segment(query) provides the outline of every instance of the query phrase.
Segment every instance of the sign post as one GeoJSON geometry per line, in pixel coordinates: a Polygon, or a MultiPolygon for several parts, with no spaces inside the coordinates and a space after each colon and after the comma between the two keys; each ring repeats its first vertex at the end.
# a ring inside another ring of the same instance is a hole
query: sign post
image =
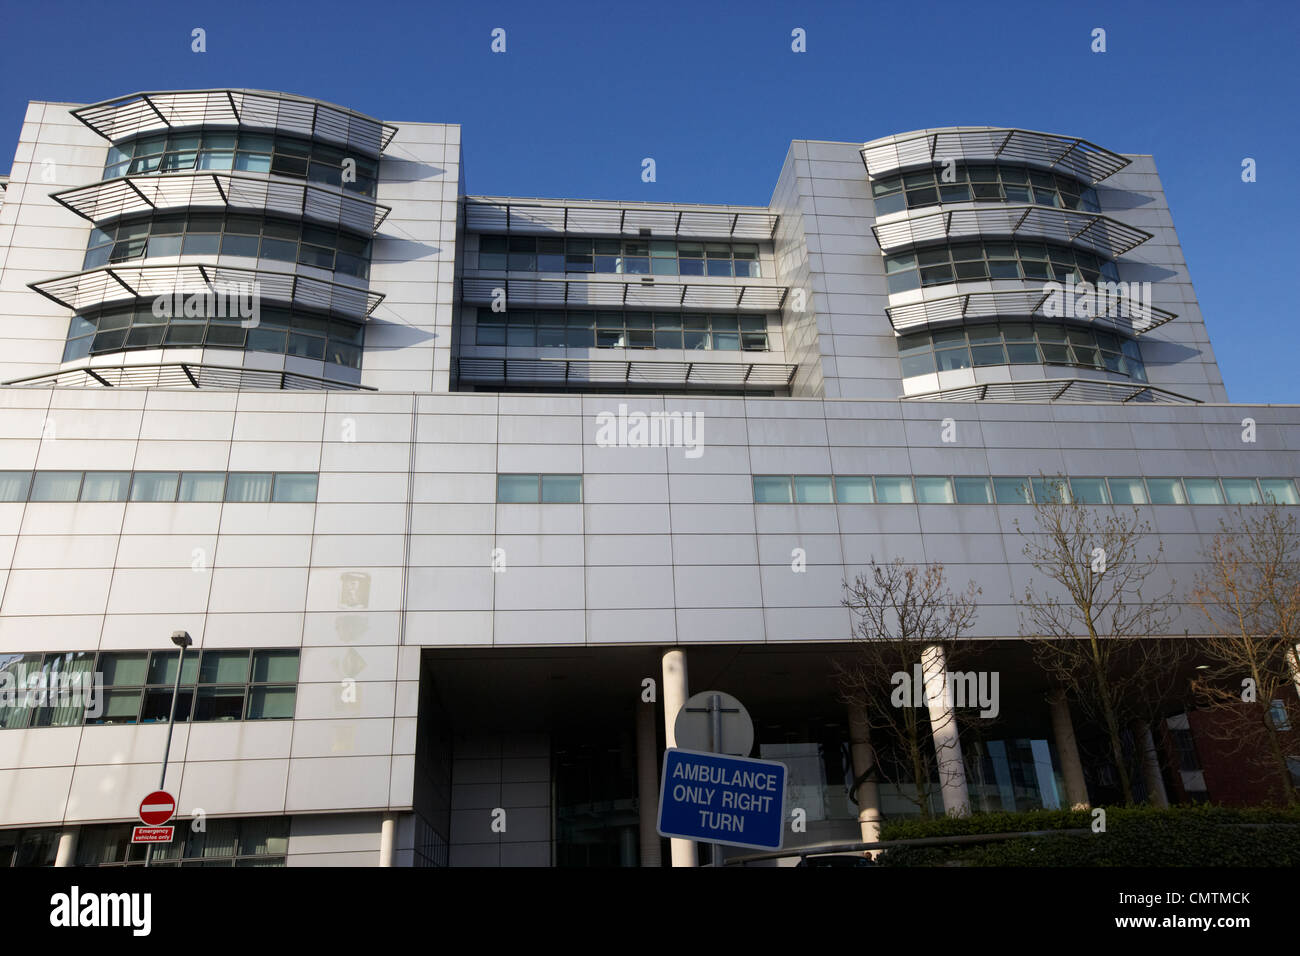
{"type": "Polygon", "coordinates": [[[720,866],[722,845],[779,850],[783,836],[786,767],[778,762],[749,759],[754,737],[753,723],[740,701],[723,692],[707,691],[692,696],[680,711],[673,729],[678,746],[665,752],[661,789],[658,831],[662,836],[690,839],[712,844],[712,865],[720,866]]]}
{"type": "Polygon", "coordinates": [[[161,789],[147,795],[141,802],[138,813],[143,826],[133,827],[132,843],[150,844],[149,850],[151,854],[152,844],[159,843],[170,843],[174,835],[174,826],[164,826],[175,814],[176,804],[172,795],[161,789]]]}

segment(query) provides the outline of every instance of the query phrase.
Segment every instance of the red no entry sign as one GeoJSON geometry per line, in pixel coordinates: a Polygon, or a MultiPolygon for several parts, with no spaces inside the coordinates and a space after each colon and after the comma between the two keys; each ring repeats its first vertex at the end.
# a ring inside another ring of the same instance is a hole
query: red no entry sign
{"type": "Polygon", "coordinates": [[[176,806],[175,799],[165,791],[160,790],[151,793],[144,798],[139,807],[139,819],[147,826],[154,827],[163,825],[174,816],[176,806]]]}

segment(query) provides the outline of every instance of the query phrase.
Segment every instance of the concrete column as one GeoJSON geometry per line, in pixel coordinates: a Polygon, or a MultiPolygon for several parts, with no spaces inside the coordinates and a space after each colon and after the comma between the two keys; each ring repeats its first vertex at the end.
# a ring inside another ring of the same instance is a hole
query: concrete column
{"type": "Polygon", "coordinates": [[[658,773],[659,767],[654,703],[638,701],[636,713],[636,749],[639,808],[640,865],[644,867],[661,867],[661,842],[657,830],[657,807],[659,795],[658,773]]]}
{"type": "Polygon", "coordinates": [[[1072,809],[1088,809],[1090,805],[1081,760],[1079,754],[1067,697],[1064,690],[1057,690],[1049,698],[1052,729],[1066,791],[1066,805],[1072,809]]]}
{"type": "Polygon", "coordinates": [[[922,671],[940,780],[942,797],[945,813],[949,815],[968,815],[971,811],[956,716],[951,703],[946,673],[946,655],[941,645],[930,645],[922,653],[922,671]]]}
{"type": "Polygon", "coordinates": [[[1133,722],[1132,729],[1134,738],[1140,754],[1143,779],[1151,802],[1154,806],[1166,808],[1170,805],[1164,784],[1157,752],[1152,732],[1149,723],[1143,720],[1133,722]]]}
{"type": "MultiPolygon", "coordinates": [[[[852,770],[855,780],[874,768],[875,761],[870,744],[870,730],[865,707],[860,704],[852,704],[849,709],[849,727],[852,770]]],[[[879,787],[875,779],[869,779],[859,785],[856,794],[862,842],[876,842],[880,841],[881,821],[879,787]]],[[[876,851],[867,851],[868,855],[874,855],[876,851]]]]}
{"type": "MultiPolygon", "coordinates": [[[[676,746],[675,735],[675,722],[679,712],[686,702],[689,696],[686,659],[684,651],[677,647],[664,651],[662,658],[662,691],[667,747],[672,748],[676,746]]],[[[675,867],[698,867],[697,847],[693,841],[672,838],[670,842],[671,864],[675,867]]]]}
{"type": "Polygon", "coordinates": [[[383,867],[392,867],[394,863],[394,854],[397,816],[391,812],[383,815],[381,826],[379,858],[378,866],[383,867]]]}
{"type": "Polygon", "coordinates": [[[79,834],[79,827],[69,827],[61,831],[59,835],[54,866],[59,867],[70,867],[74,865],[79,834]]]}

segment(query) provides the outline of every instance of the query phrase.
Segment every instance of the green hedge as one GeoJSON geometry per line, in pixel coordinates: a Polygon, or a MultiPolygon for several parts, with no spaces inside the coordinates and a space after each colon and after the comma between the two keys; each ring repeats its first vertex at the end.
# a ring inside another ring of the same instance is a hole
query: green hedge
{"type": "MultiPolygon", "coordinates": [[[[1243,809],[1199,805],[1164,809],[1148,807],[1106,808],[1106,832],[1075,836],[1024,837],[986,844],[928,847],[897,847],[884,852],[879,864],[897,866],[1300,866],[1300,809],[1243,809]]],[[[1021,813],[997,812],[927,820],[914,818],[884,823],[881,840],[1092,827],[1092,811],[1039,810],[1021,813]]]]}

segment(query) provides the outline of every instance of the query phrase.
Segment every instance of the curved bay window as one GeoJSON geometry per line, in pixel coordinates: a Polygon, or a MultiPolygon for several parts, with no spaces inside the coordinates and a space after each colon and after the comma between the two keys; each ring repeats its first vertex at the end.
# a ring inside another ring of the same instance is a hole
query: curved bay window
{"type": "Polygon", "coordinates": [[[294,137],[237,131],[212,130],[147,136],[113,145],[109,151],[102,179],[128,175],[145,175],[181,172],[240,171],[271,173],[333,186],[373,198],[376,192],[378,161],[364,156],[350,154],[338,148],[294,137]],[[355,178],[349,172],[348,181],[344,181],[344,165],[347,160],[355,161],[355,178]]]}
{"type": "Polygon", "coordinates": [[[370,240],[337,229],[298,221],[252,216],[205,213],[173,213],[121,221],[92,229],[83,266],[84,270],[114,263],[165,256],[235,256],[307,265],[364,279],[369,276],[370,240]]]}
{"type": "Polygon", "coordinates": [[[902,378],[936,372],[996,365],[1065,365],[1102,370],[1127,376],[1139,382],[1147,381],[1137,342],[1103,330],[1021,322],[1005,322],[916,333],[899,337],[898,342],[902,378]]]}
{"type": "Polygon", "coordinates": [[[259,324],[251,329],[242,327],[240,317],[159,317],[154,314],[152,300],[143,300],[135,304],[109,308],[91,314],[73,315],[62,361],[66,362],[96,354],[146,348],[214,348],[272,352],[357,369],[361,366],[364,326],[347,320],[287,308],[261,307],[259,324]]]}
{"type": "Polygon", "coordinates": [[[877,215],[882,216],[903,210],[957,202],[1003,202],[1040,205],[1093,212],[1101,212],[1095,189],[1069,177],[1022,165],[991,163],[987,164],[957,164],[950,173],[942,166],[872,180],[872,192],[877,215]]]}
{"type": "Polygon", "coordinates": [[[894,293],[957,282],[1008,279],[1019,279],[1067,282],[1071,276],[1078,282],[1119,281],[1117,265],[1112,261],[1103,259],[1089,252],[1053,243],[1020,240],[1007,241],[973,241],[934,246],[886,256],[885,263],[888,291],[894,293]]]}

